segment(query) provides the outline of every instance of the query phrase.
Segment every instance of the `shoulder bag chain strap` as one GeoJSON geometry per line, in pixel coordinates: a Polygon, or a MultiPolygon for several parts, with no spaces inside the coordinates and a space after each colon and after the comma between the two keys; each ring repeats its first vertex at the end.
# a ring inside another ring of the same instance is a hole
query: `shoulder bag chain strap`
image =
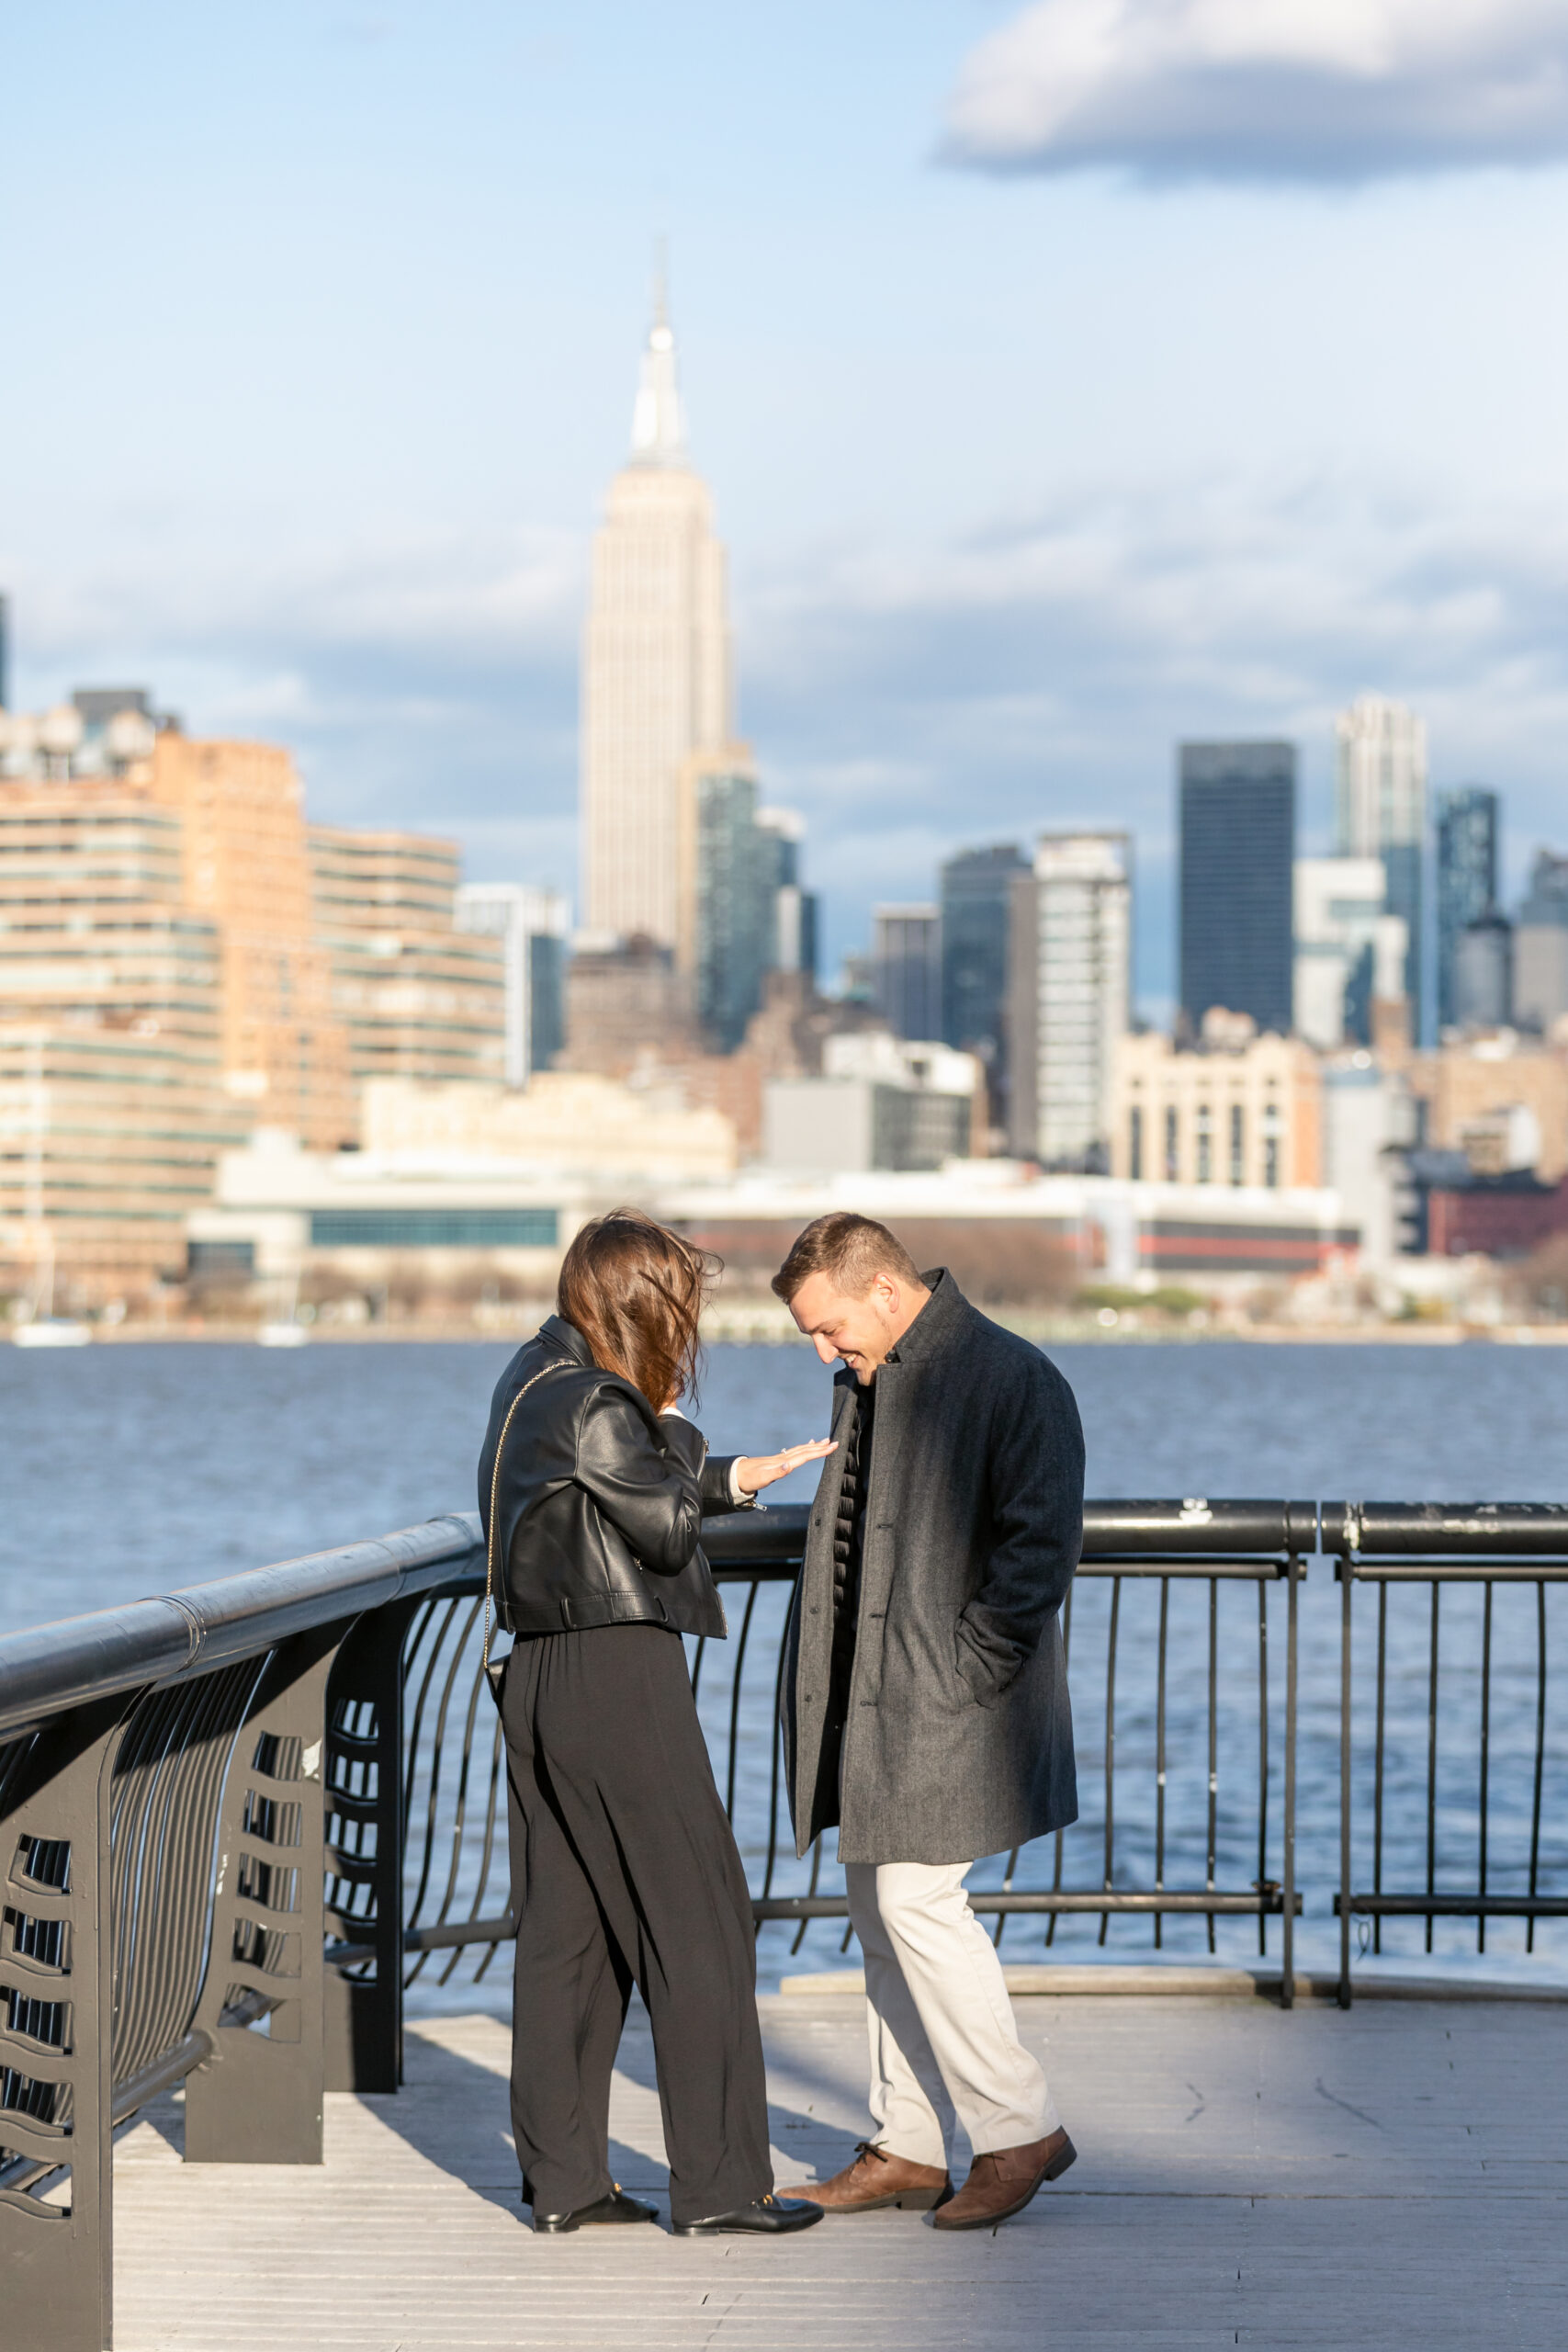
{"type": "Polygon", "coordinates": [[[482,1670],[489,1675],[493,1598],[499,1482],[503,1451],[513,1417],[523,1399],[536,1385],[551,1372],[567,1367],[554,1363],[546,1365],[530,1378],[517,1393],[508,1409],[498,1442],[493,1464],[487,1546],[487,1578],[485,1594],[482,1670]]]}

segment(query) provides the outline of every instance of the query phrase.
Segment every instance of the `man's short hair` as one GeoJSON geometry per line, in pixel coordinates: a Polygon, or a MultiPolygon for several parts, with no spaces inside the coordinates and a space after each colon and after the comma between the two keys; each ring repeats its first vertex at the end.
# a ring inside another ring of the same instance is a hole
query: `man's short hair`
{"type": "Polygon", "coordinates": [[[841,1295],[852,1297],[864,1297],[879,1272],[918,1285],[921,1278],[911,1256],[889,1229],[875,1220],[846,1211],[818,1216],[797,1237],[771,1286],[786,1305],[811,1275],[825,1274],[841,1295]]]}

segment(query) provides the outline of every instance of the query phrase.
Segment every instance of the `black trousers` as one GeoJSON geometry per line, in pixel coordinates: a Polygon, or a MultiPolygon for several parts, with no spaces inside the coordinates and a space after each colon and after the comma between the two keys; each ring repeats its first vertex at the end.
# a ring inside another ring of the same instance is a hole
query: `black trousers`
{"type": "Polygon", "coordinates": [[[539,2212],[572,2211],[609,2193],[608,2111],[612,2070],[635,1981],[650,2017],[675,2222],[701,2219],[744,2204],[772,2190],[764,2068],[755,1998],[755,1939],[744,1872],[715,1783],[679,1635],[653,1624],[628,1624],[520,1638],[507,1663],[502,1710],[508,1755],[513,1896],[517,1926],[511,2107],[525,2199],[539,2212]]]}

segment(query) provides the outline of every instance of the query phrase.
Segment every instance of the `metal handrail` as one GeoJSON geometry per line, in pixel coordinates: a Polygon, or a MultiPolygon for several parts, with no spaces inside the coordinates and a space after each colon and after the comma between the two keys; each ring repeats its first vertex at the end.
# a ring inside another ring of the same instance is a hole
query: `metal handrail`
{"type": "Polygon", "coordinates": [[[1568,1505],[1495,1502],[1464,1504],[1328,1500],[1322,1504],[1322,1548],[1327,1555],[1353,1560],[1359,1574],[1375,1563],[1416,1554],[1438,1562],[1462,1557],[1487,1557],[1508,1553],[1544,1555],[1568,1555],[1568,1505]]]}
{"type": "Polygon", "coordinates": [[[0,1637],[0,1739],[13,1738],[52,1716],[113,1696],[208,1672],[274,1647],[285,1640],[427,1589],[478,1558],[482,1576],[483,1554],[477,1513],[453,1513],[404,1531],[230,1576],[165,1595],[0,1637]]]}
{"type": "Polygon", "coordinates": [[[1537,1918],[1568,1918],[1568,1895],[1541,1889],[1543,1803],[1547,1760],[1548,1588],[1568,1583],[1568,1506],[1514,1502],[1450,1503],[1332,1501],[1322,1504],[1323,1550],[1333,1558],[1341,1593],[1340,1719],[1340,1883],[1334,1900],[1340,1925],[1339,2003],[1351,2006],[1351,1918],[1369,1921],[1373,1951],[1381,1951],[1384,1918],[1424,1918],[1428,1952],[1438,1917],[1476,1920],[1478,1951],[1484,1951],[1487,1920],[1517,1917],[1526,1923],[1526,1951],[1533,1951],[1537,1918]],[[1488,1883],[1495,1861],[1490,1841],[1495,1743],[1493,1731],[1495,1589],[1524,1585],[1535,1587],[1535,1696],[1527,1886],[1500,1895],[1488,1883]],[[1389,1593],[1416,1584],[1427,1587],[1425,1791],[1426,1833],[1419,1889],[1386,1887],[1385,1805],[1388,1736],[1389,1593]],[[1477,1769],[1475,1886],[1440,1885],[1438,1817],[1442,1592],[1454,1585],[1483,1589],[1477,1769]],[[1377,1591],[1371,1808],[1371,1884],[1359,1889],[1355,1883],[1353,1598],[1358,1584],[1377,1591]]]}

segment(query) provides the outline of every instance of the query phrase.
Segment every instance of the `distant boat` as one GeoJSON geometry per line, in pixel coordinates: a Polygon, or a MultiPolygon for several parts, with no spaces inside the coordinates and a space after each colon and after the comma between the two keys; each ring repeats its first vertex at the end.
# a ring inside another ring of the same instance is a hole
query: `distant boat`
{"type": "Polygon", "coordinates": [[[65,1348],[85,1346],[90,1342],[91,1329],[86,1323],[71,1317],[45,1316],[16,1326],[12,1334],[15,1346],[30,1348],[65,1348]]]}
{"type": "Polygon", "coordinates": [[[310,1337],[308,1327],[301,1323],[290,1320],[265,1322],[257,1329],[257,1343],[265,1347],[291,1348],[301,1347],[307,1344],[310,1337]]]}

